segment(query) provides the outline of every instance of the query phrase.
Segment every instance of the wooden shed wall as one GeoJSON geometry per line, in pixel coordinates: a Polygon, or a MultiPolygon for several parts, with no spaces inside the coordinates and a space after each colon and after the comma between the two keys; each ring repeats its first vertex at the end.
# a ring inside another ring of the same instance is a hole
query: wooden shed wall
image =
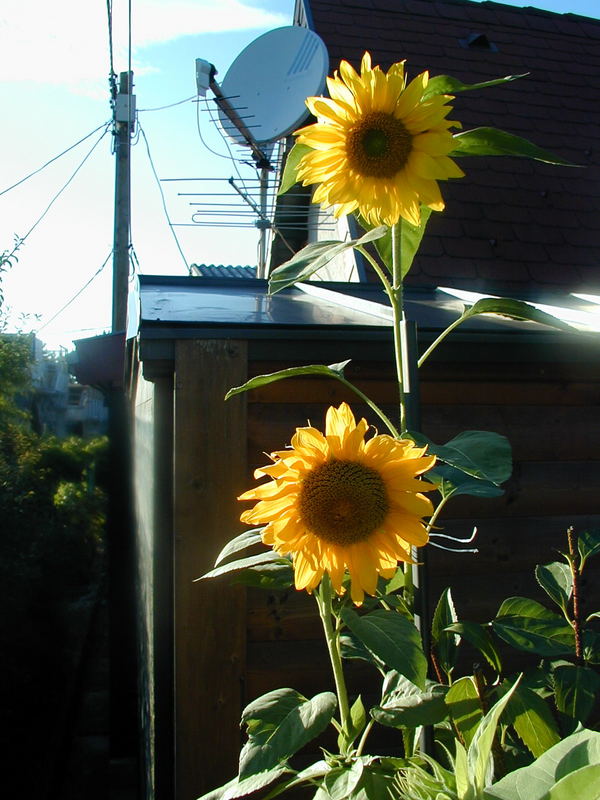
{"type": "MultiPolygon", "coordinates": [[[[155,503],[155,542],[162,554],[148,561],[159,578],[153,601],[155,654],[172,659],[173,679],[163,663],[162,690],[156,687],[156,699],[172,706],[175,727],[169,744],[168,721],[163,725],[163,744],[157,744],[156,768],[169,786],[168,771],[172,768],[175,791],[155,791],[157,800],[191,800],[233,776],[240,742],[239,717],[243,705],[268,690],[288,685],[309,695],[333,686],[313,600],[304,593],[247,591],[230,586],[227,578],[198,583],[193,580],[211,567],[224,542],[243,529],[238,517],[244,506],[234,498],[254,483],[253,470],[266,462],[264,454],[287,445],[296,427],[310,423],[322,428],[326,407],[344,400],[376,426],[372,413],[338,382],[314,378],[292,379],[271,385],[223,403],[224,391],[251,376],[301,363],[295,358],[272,360],[253,355],[251,341],[187,340],[175,341],[174,377],[156,378],[153,417],[154,436],[163,445],[137,451],[149,471],[164,471],[163,481],[154,478],[154,492],[172,492],[172,509],[166,497],[155,503]],[[169,635],[163,606],[170,591],[172,609],[165,612],[174,625],[169,635]]],[[[477,525],[479,555],[456,555],[428,547],[431,601],[451,584],[458,612],[463,618],[484,621],[492,617],[503,597],[519,594],[541,597],[532,572],[537,561],[551,561],[568,525],[583,526],[600,522],[600,428],[597,417],[600,394],[600,364],[589,359],[539,362],[523,348],[510,355],[471,362],[467,345],[424,369],[421,378],[422,432],[442,443],[464,429],[488,429],[507,435],[514,448],[515,468],[503,497],[491,500],[460,498],[448,504],[442,522],[445,532],[465,536],[477,525]]],[[[386,348],[375,346],[368,350],[379,360],[356,358],[348,369],[348,377],[393,415],[395,407],[395,384],[386,348]]],[[[317,358],[311,344],[305,347],[307,363],[336,361],[350,355],[344,343],[330,343],[327,356],[317,358]],[[330,358],[332,346],[339,354],[330,358]]],[[[369,693],[368,666],[351,669],[350,690],[369,693]]],[[[596,603],[599,598],[595,583],[588,587],[596,603]]]]}

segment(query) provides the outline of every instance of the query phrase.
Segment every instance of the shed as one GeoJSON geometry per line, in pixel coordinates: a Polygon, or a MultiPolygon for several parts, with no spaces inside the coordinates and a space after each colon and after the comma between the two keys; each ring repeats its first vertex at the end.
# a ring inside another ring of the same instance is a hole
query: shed
{"type": "MultiPolygon", "coordinates": [[[[311,597],[299,592],[269,592],[232,586],[224,579],[195,583],[195,579],[211,568],[222,545],[242,529],[236,497],[253,483],[252,470],[265,462],[263,452],[282,448],[307,420],[321,427],[326,407],[344,400],[375,425],[368,410],[339,382],[307,377],[283,381],[223,402],[224,392],[251,376],[305,363],[337,363],[351,358],[346,375],[392,415],[395,408],[391,331],[378,286],[320,283],[317,291],[296,287],[268,297],[264,281],[248,279],[141,277],[141,316],[137,348],[129,375],[134,424],[134,477],[138,519],[137,532],[146,798],[191,800],[235,775],[240,741],[239,718],[243,705],[265,691],[287,685],[309,695],[329,687],[331,681],[311,597]]],[[[537,593],[532,571],[538,558],[551,560],[567,526],[598,525],[600,364],[595,340],[553,332],[527,323],[485,319],[461,328],[424,367],[420,382],[422,430],[435,441],[444,442],[463,429],[489,429],[507,435],[514,448],[515,470],[503,496],[492,500],[457,499],[442,521],[446,532],[464,535],[477,525],[479,555],[455,555],[429,548],[430,591],[433,598],[450,582],[461,617],[483,621],[492,617],[502,596],[537,593]]],[[[409,316],[417,322],[420,350],[461,311],[462,304],[436,288],[411,288],[406,295],[409,316]]],[[[546,302],[590,309],[584,300],[545,297],[546,302]]],[[[351,678],[356,690],[363,677],[359,669],[351,678]]]]}

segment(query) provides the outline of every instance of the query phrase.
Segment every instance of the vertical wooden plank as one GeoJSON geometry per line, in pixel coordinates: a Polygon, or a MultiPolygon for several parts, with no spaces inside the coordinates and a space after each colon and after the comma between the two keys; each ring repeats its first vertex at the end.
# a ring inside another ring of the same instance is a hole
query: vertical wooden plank
{"type": "Polygon", "coordinates": [[[243,395],[225,403],[223,397],[227,389],[244,381],[247,373],[246,343],[218,340],[183,340],[176,343],[175,371],[174,494],[175,718],[175,800],[191,800],[231,778],[237,771],[242,676],[245,658],[245,592],[239,587],[230,587],[225,580],[194,583],[194,579],[212,568],[216,556],[224,543],[242,529],[236,497],[243,490],[246,479],[246,404],[243,395]]]}

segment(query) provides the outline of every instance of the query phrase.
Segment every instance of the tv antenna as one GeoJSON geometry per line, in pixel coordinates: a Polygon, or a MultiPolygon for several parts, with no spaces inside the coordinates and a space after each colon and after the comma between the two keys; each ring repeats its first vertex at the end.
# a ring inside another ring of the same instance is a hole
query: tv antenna
{"type": "Polygon", "coordinates": [[[269,175],[275,170],[271,162],[274,143],[293,132],[309,114],[305,101],[307,97],[322,94],[329,64],[326,46],[317,34],[306,28],[290,25],[267,32],[249,44],[237,57],[229,68],[221,85],[215,80],[216,70],[213,64],[196,58],[196,77],[198,94],[204,96],[209,88],[218,107],[219,122],[223,130],[236,144],[250,148],[254,162],[259,172],[259,198],[256,204],[241,192],[240,196],[257,214],[256,226],[260,232],[257,271],[257,277],[265,278],[267,269],[267,237],[271,225],[268,218],[269,175]]]}

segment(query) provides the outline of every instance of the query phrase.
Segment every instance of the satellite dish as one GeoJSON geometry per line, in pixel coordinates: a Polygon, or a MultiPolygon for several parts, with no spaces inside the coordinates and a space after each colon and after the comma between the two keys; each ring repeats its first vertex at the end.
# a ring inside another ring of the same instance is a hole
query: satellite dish
{"type": "MultiPolygon", "coordinates": [[[[318,35],[306,28],[294,26],[273,29],[253,41],[239,54],[229,69],[220,87],[223,94],[241,118],[258,144],[274,141],[292,132],[309,114],[304,102],[307,97],[321,94],[324,88],[329,62],[326,46],[318,35]]],[[[235,127],[225,113],[219,108],[220,123],[227,134],[238,144],[247,144],[246,140],[235,127]]]]}

